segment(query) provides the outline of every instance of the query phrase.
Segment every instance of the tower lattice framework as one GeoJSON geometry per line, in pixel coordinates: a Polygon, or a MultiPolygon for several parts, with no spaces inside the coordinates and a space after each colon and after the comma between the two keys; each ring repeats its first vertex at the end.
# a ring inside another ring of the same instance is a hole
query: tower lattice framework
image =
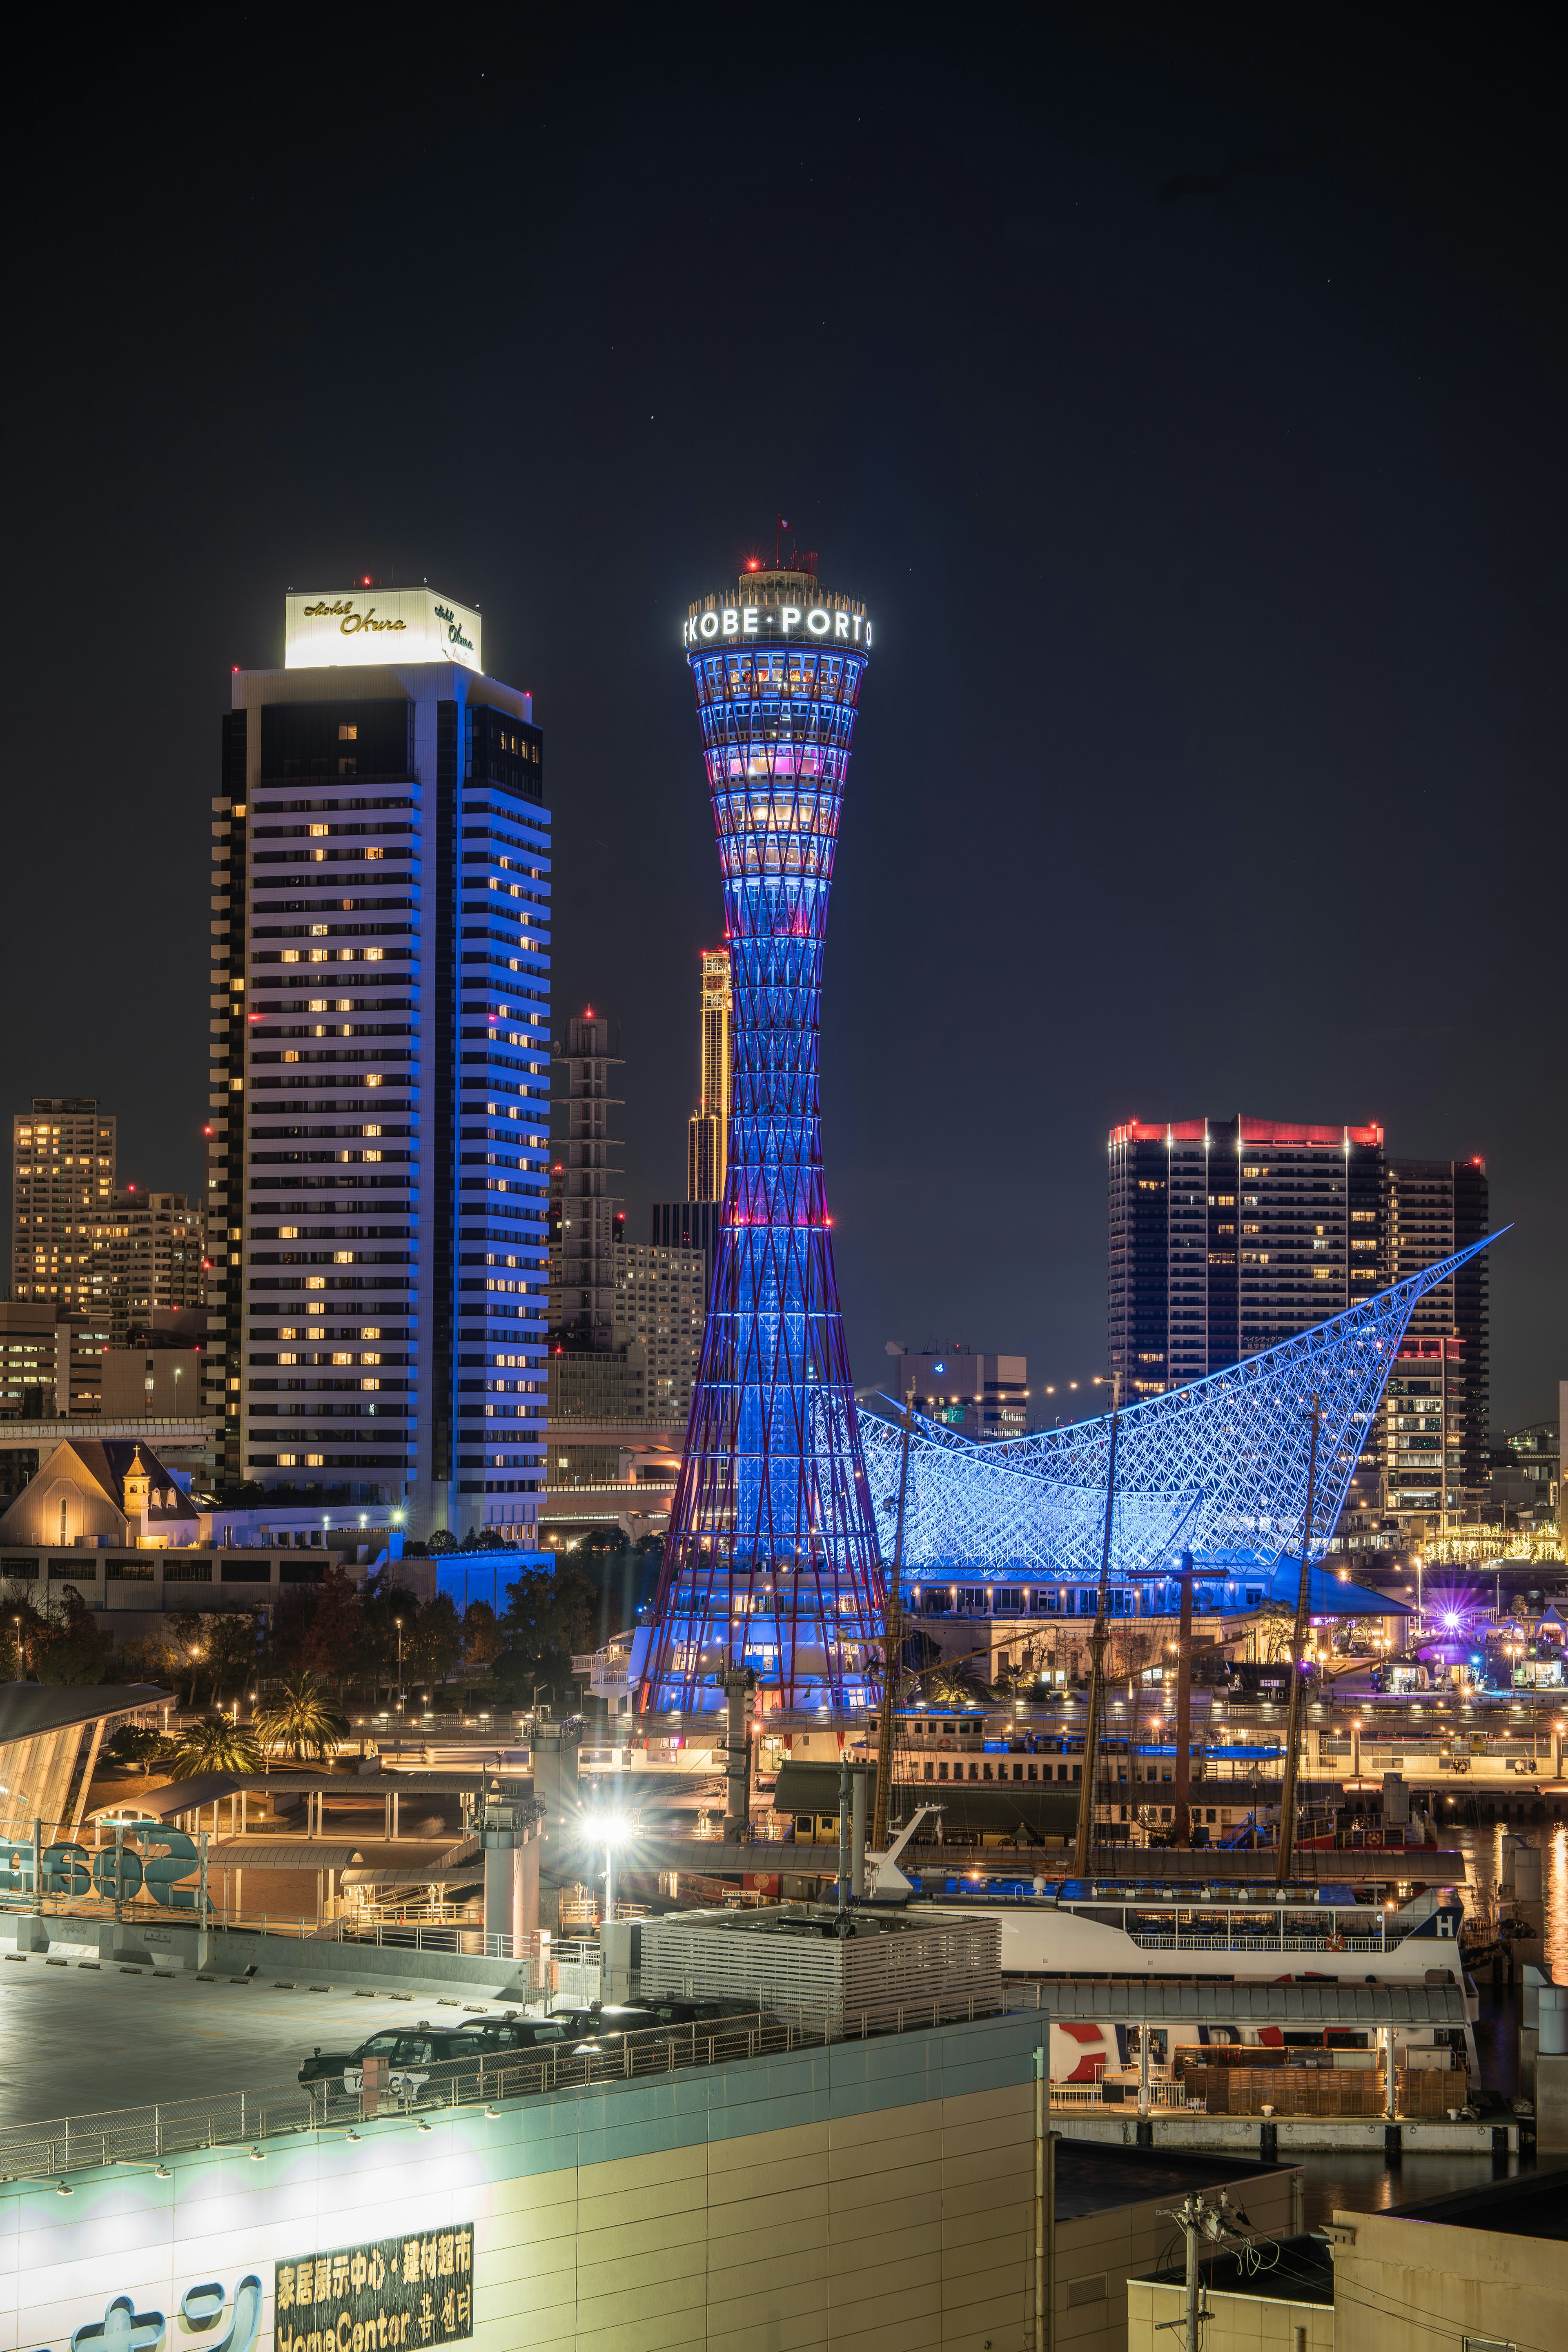
{"type": "Polygon", "coordinates": [[[699,1369],[639,1696],[644,1708],[687,1709],[716,1704],[715,1676],[745,1665],[786,1705],[864,1703],[879,1651],[883,1601],[879,1556],[837,1287],[821,1150],[818,1045],[825,922],[850,748],[873,634],[862,605],[820,588],[811,558],[805,567],[742,575],[735,593],[693,604],[684,634],[700,721],[721,868],[732,984],[731,1089],[722,1223],[699,1369]]]}

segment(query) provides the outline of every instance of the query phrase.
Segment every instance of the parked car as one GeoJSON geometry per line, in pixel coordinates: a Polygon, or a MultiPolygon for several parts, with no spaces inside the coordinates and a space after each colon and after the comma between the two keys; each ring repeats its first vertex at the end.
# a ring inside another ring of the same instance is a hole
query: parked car
{"type": "Polygon", "coordinates": [[[468,2062],[475,2066],[498,2053],[568,2042],[568,2027],[555,2021],[509,2016],[500,2019],[477,2020],[459,2028],[433,2027],[426,2021],[376,2032],[351,2052],[323,2052],[319,2046],[300,2069],[298,2078],[302,2084],[342,2076],[343,2090],[355,2093],[363,2087],[363,2062],[368,2057],[384,2061],[389,2069],[383,2086],[396,2094],[426,2079],[433,2064],[468,2062]]]}
{"type": "Polygon", "coordinates": [[[630,2034],[657,2032],[660,2027],[679,2027],[731,2019],[758,2018],[762,2013],[757,2003],[731,1998],[655,1995],[626,2004],[598,2004],[555,2011],[552,2017],[571,2021],[571,2031],[580,2043],[601,2042],[630,2034]]]}

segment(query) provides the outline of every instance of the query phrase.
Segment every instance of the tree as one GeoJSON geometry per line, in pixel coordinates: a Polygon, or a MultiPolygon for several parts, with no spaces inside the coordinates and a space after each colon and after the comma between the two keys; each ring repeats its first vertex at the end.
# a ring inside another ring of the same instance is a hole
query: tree
{"type": "Polygon", "coordinates": [[[392,1684],[396,1675],[399,1645],[398,1627],[401,1621],[405,1680],[409,1647],[420,1608],[416,1597],[394,1580],[389,1571],[384,1570],[366,1580],[361,1607],[356,1660],[358,1671],[374,1684],[392,1684]]]}
{"type": "Polygon", "coordinates": [[[267,1753],[289,1752],[300,1762],[310,1754],[322,1760],[333,1755],[341,1744],[342,1723],[328,1702],[323,1687],[313,1674],[300,1673],[286,1677],[256,1715],[254,1729],[267,1753]]]}
{"type": "Polygon", "coordinates": [[[592,1645],[596,1600],[588,1581],[573,1569],[559,1565],[554,1570],[524,1570],[508,1589],[508,1606],[501,1622],[503,1646],[492,1663],[491,1676],[515,1705],[531,1698],[536,1685],[558,1701],[574,1694],[571,1658],[592,1645]]]}
{"type": "Polygon", "coordinates": [[[200,1620],[202,1660],[211,1679],[214,1698],[219,1697],[225,1687],[247,1684],[256,1673],[258,1655],[259,1622],[248,1608],[227,1612],[203,1612],[200,1620]]]}
{"type": "Polygon", "coordinates": [[[143,1724],[123,1724],[106,1744],[103,1752],[105,1759],[118,1768],[125,1769],[140,1769],[144,1786],[154,1763],[162,1760],[168,1752],[170,1745],[164,1735],[153,1727],[143,1724]]]}
{"type": "Polygon", "coordinates": [[[47,1640],[50,1629],[48,1618],[36,1605],[29,1589],[19,1590],[8,1582],[5,1592],[3,1633],[5,1678],[26,1679],[33,1670],[33,1662],[44,1642],[47,1640]]]}
{"type": "Polygon", "coordinates": [[[34,1670],[40,1684],[50,1685],[80,1685],[100,1683],[113,1648],[112,1634],[106,1629],[100,1629],[75,1584],[65,1583],[47,1601],[41,1629],[34,1642],[34,1670]]]}
{"type": "Polygon", "coordinates": [[[251,1773],[259,1768],[262,1753],[256,1735],[249,1727],[239,1727],[221,1714],[210,1714],[184,1727],[169,1745],[169,1763],[176,1779],[192,1779],[213,1772],[251,1773]]]}
{"type": "Polygon", "coordinates": [[[279,1662],[290,1673],[308,1672],[332,1678],[341,1695],[343,1683],[358,1671],[362,1627],[362,1602],[354,1581],[334,1564],[329,1566],[320,1586],[292,1586],[282,1594],[274,1615],[271,1647],[279,1662]]]}
{"type": "Polygon", "coordinates": [[[1276,1664],[1290,1657],[1294,1633],[1295,1610],[1282,1602],[1271,1600],[1262,1604],[1255,1612],[1249,1630],[1253,1635],[1254,1654],[1258,1663],[1276,1664]]]}
{"type": "Polygon", "coordinates": [[[489,1664],[499,1654],[502,1645],[502,1635],[495,1612],[490,1604],[480,1600],[469,1602],[462,1622],[462,1652],[464,1664],[472,1666],[489,1664]]]}
{"type": "Polygon", "coordinates": [[[194,1706],[202,1658],[202,1619],[197,1612],[188,1610],[169,1612],[165,1618],[163,1637],[164,1655],[164,1677],[178,1685],[182,1681],[189,1685],[188,1704],[194,1706]]]}
{"type": "Polygon", "coordinates": [[[428,1683],[440,1683],[458,1662],[461,1647],[461,1631],[456,1605],[448,1595],[439,1592],[418,1612],[412,1626],[405,1628],[405,1675],[428,1683]]]}
{"type": "Polygon", "coordinates": [[[427,1555],[433,1557],[440,1553],[449,1552],[458,1548],[457,1538],[449,1529],[441,1528],[433,1531],[427,1541],[427,1555]]]}

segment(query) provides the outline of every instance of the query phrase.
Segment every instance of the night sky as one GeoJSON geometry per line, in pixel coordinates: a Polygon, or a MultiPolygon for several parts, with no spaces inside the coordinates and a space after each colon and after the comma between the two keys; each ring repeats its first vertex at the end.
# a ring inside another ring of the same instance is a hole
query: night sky
{"type": "Polygon", "coordinates": [[[866,599],[879,630],[852,766],[830,925],[823,1053],[826,1162],[854,1370],[879,1378],[888,1339],[1026,1350],[1036,1383],[1104,1369],[1106,1130],[1114,1120],[1235,1114],[1383,1124],[1396,1152],[1488,1157],[1494,1216],[1493,1422],[1508,1427],[1552,1411],[1568,1355],[1563,630],[1568,613],[1563,35],[1559,10],[1005,8],[876,17],[849,11],[153,8],[102,35],[61,11],[11,60],[7,485],[13,691],[6,735],[5,1111],[40,1092],[96,1093],[121,1116],[121,1179],[197,1188],[205,1092],[208,817],[231,667],[280,663],[284,588],[424,577],[484,609],[486,667],[534,691],[558,832],[557,1017],[591,1001],[622,1024],[628,1230],[682,1183],[695,1077],[697,950],[721,935],[719,879],[679,625],[690,596],[726,585],[784,512],[828,583],[866,599]]]}

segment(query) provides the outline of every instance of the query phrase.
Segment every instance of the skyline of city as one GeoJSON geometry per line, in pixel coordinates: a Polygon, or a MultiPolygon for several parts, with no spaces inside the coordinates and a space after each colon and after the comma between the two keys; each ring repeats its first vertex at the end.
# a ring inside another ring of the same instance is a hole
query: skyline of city
{"type": "Polygon", "coordinates": [[[0,2337],[89,2352],[1145,2352],[1290,2340],[1299,2352],[1507,2352],[1556,2342],[1568,2266],[1568,1087],[1562,1082],[1565,461],[1567,23],[1531,5],[1479,16],[1067,5],[688,27],[635,7],[224,13],[163,0],[110,18],[33,11],[9,45],[12,639],[0,1108],[12,1118],[11,1220],[0,1330],[0,2337]]]}

